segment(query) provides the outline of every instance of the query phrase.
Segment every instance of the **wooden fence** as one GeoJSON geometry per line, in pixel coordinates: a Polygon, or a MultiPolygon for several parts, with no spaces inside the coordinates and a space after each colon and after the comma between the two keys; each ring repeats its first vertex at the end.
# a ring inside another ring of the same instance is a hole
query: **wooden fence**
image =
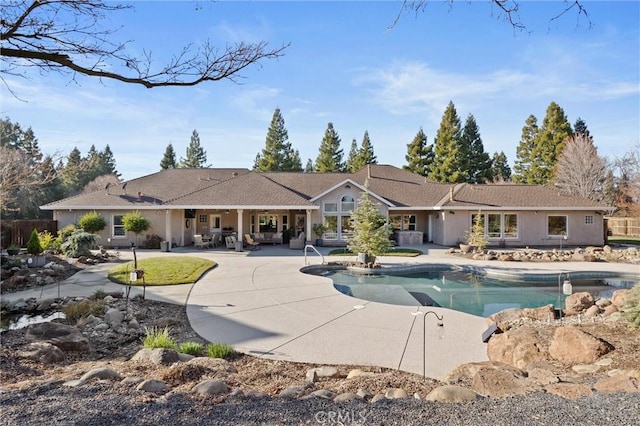
{"type": "Polygon", "coordinates": [[[607,231],[608,235],[613,236],[619,236],[640,237],[640,218],[636,217],[610,217],[606,219],[607,225],[607,231]]]}
{"type": "Polygon", "coordinates": [[[56,235],[58,230],[58,221],[46,219],[44,220],[4,220],[0,222],[0,229],[1,241],[0,241],[2,248],[6,248],[11,244],[15,244],[21,247],[26,247],[28,241],[31,233],[34,228],[39,232],[48,231],[54,235],[56,235]]]}

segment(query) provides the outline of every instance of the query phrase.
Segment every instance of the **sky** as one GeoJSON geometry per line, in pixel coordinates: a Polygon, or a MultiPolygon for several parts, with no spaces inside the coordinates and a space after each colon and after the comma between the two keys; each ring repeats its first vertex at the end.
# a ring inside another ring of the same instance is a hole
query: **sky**
{"type": "Polygon", "coordinates": [[[128,41],[130,52],[151,51],[158,65],[189,43],[199,44],[208,39],[222,48],[228,43],[265,41],[274,48],[289,44],[280,59],[266,60],[241,72],[239,81],[208,82],[193,87],[149,89],[108,79],[29,71],[22,78],[4,75],[5,85],[0,85],[0,115],[33,130],[44,153],[66,157],[75,146],[85,155],[92,144],[101,151],[108,143],[115,157],[117,171],[127,180],[157,172],[167,144],[171,143],[179,158],[185,156],[192,132],[197,129],[210,166],[252,168],[256,155],[264,148],[267,131],[276,107],[281,110],[292,148],[299,150],[303,168],[309,158],[315,161],[328,122],[333,123],[346,157],[354,138],[359,146],[367,130],[379,164],[404,165],[408,145],[421,127],[432,144],[446,106],[452,100],[462,123],[472,113],[478,125],[486,153],[503,151],[512,167],[526,118],[533,113],[540,124],[551,101],[562,106],[572,126],[578,117],[585,120],[600,154],[612,159],[622,156],[640,143],[640,1],[582,1],[589,18],[570,12],[552,21],[567,5],[557,1],[520,1],[519,17],[527,29],[515,30],[489,1],[457,1],[453,3],[433,0],[421,12],[402,12],[400,1],[293,2],[241,1],[134,1],[131,10],[110,13],[103,26],[119,29],[114,36],[118,41],[128,41]]]}

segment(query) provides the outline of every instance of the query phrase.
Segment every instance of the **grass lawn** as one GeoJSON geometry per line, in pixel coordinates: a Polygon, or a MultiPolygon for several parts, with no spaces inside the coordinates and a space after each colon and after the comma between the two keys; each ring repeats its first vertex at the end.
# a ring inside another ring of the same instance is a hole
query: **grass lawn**
{"type": "MultiPolygon", "coordinates": [[[[386,252],[381,255],[383,256],[387,256],[410,257],[415,257],[424,253],[419,250],[414,249],[402,248],[392,248],[386,252]]],[[[339,248],[333,250],[329,252],[329,256],[345,256],[356,255],[346,248],[339,248]]]]}
{"type": "Polygon", "coordinates": [[[620,236],[611,236],[609,237],[608,238],[608,242],[612,244],[624,244],[639,245],[640,247],[640,237],[620,236]]]}
{"type": "MultiPolygon", "coordinates": [[[[216,266],[215,262],[209,260],[187,256],[168,256],[166,257],[156,257],[143,259],[138,261],[138,269],[144,270],[144,277],[146,284],[151,286],[158,285],[170,285],[195,283],[204,273],[216,266]]],[[[129,284],[129,275],[133,269],[133,261],[128,263],[116,266],[109,271],[108,277],[111,281],[122,284],[129,284]]],[[[138,285],[143,285],[142,280],[138,280],[133,284],[138,285]]]]}

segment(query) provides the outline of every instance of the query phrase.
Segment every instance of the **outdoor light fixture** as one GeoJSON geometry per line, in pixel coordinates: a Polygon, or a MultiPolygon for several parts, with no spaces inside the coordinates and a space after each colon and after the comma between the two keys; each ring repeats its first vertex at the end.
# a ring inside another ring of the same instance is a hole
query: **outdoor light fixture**
{"type": "Polygon", "coordinates": [[[562,294],[567,295],[571,295],[573,291],[572,284],[570,280],[568,272],[561,272],[558,277],[558,309],[560,313],[560,320],[562,317],[562,309],[561,300],[562,294]],[[564,275],[565,279],[563,281],[562,278],[564,275]]]}
{"type": "Polygon", "coordinates": [[[438,338],[442,338],[444,334],[444,327],[443,316],[436,313],[437,312],[431,311],[422,312],[420,311],[411,312],[412,315],[417,316],[423,315],[423,366],[423,378],[426,378],[426,318],[429,314],[433,314],[437,320],[436,327],[436,331],[438,338]]]}

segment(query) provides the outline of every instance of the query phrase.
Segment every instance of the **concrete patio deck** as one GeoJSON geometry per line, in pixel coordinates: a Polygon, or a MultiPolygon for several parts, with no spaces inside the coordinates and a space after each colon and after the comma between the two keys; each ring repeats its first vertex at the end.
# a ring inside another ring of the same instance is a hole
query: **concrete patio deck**
{"type": "MultiPolygon", "coordinates": [[[[330,279],[299,272],[306,262],[302,251],[276,245],[256,251],[242,252],[181,248],[168,252],[137,250],[138,257],[187,255],[208,258],[217,262],[218,266],[194,285],[163,287],[147,287],[146,294],[149,299],[185,305],[190,322],[195,331],[209,341],[229,343],[242,352],[271,359],[324,364],[344,364],[385,367],[421,374],[426,359],[426,376],[441,379],[454,368],[463,363],[486,360],[486,345],[480,337],[487,326],[484,318],[444,308],[400,306],[371,302],[350,297],[338,292],[330,279]],[[444,317],[444,336],[438,337],[436,315],[415,315],[419,311],[432,311],[444,317]],[[423,353],[423,338],[427,340],[423,353]]],[[[461,265],[465,264],[512,272],[610,271],[640,274],[639,265],[596,263],[506,263],[471,261],[447,254],[447,248],[430,245],[418,246],[425,254],[414,258],[380,257],[381,264],[445,263],[461,265]]],[[[99,289],[106,291],[120,291],[125,287],[107,281],[106,274],[112,264],[101,264],[80,272],[59,285],[2,296],[11,299],[32,297],[41,298],[72,295],[89,295],[99,289]]],[[[307,260],[309,264],[321,264],[321,257],[309,253],[307,260]]],[[[132,258],[131,252],[122,252],[122,259],[132,258]]],[[[319,248],[325,256],[331,248],[319,248]]],[[[131,294],[141,293],[141,288],[134,288],[131,294]]]]}

